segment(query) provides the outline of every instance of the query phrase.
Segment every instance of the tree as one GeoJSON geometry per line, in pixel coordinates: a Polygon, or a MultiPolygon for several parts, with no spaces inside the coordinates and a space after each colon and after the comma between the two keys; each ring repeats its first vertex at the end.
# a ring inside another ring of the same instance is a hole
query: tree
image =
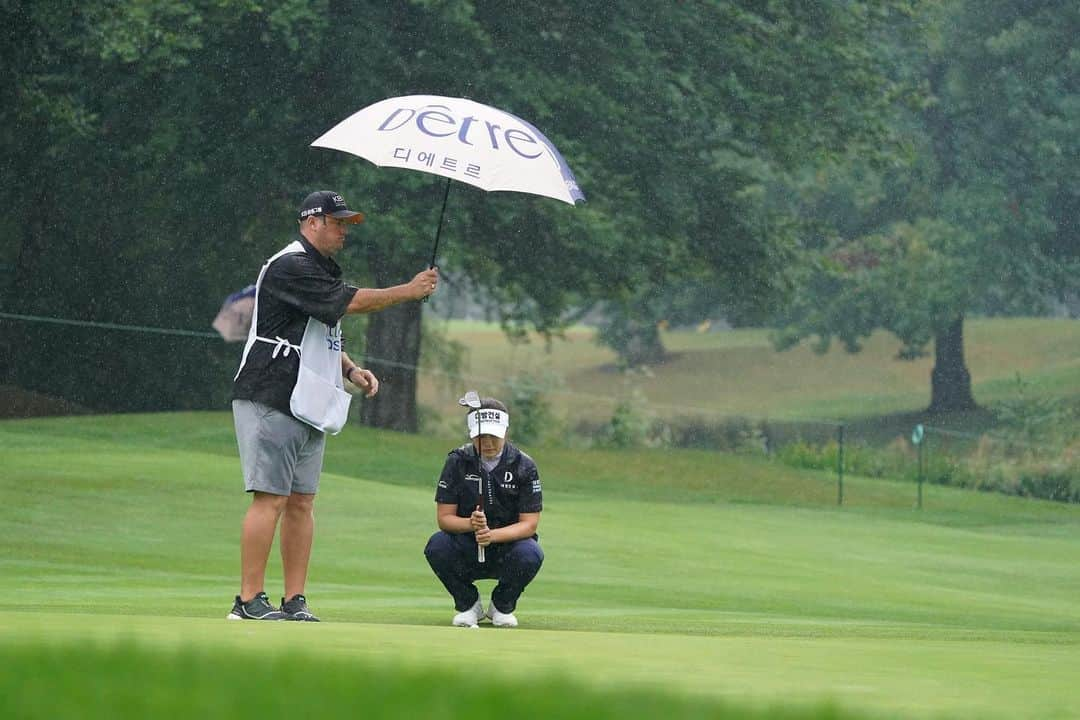
{"type": "Polygon", "coordinates": [[[960,2],[942,4],[940,16],[929,15],[921,52],[897,52],[898,72],[921,75],[929,100],[896,127],[910,138],[913,159],[903,167],[873,168],[856,162],[828,177],[834,183],[826,190],[816,190],[808,213],[829,228],[823,234],[807,236],[807,261],[800,273],[797,298],[778,319],[778,346],[785,347],[814,334],[821,350],[834,336],[850,350],[857,351],[860,340],[879,328],[891,331],[902,341],[901,358],[919,357],[933,339],[936,358],[931,378],[930,412],[964,411],[976,407],[963,354],[963,319],[970,313],[1039,313],[1052,297],[1075,288],[1077,167],[1061,158],[1077,151],[1077,61],[1070,42],[1080,28],[1080,12],[1068,2],[1026,4],[960,2]]]}
{"type": "MultiPolygon", "coordinates": [[[[453,185],[440,263],[459,269],[494,300],[507,330],[557,331],[577,309],[602,300],[618,306],[640,306],[641,293],[675,284],[706,285],[732,309],[755,317],[786,290],[780,276],[793,243],[782,222],[765,211],[761,188],[776,166],[788,166],[805,153],[832,151],[877,140],[888,97],[868,39],[904,7],[904,3],[870,3],[823,9],[792,2],[760,10],[756,2],[647,5],[626,1],[585,6],[567,1],[513,7],[495,2],[453,5],[422,2],[393,4],[369,17],[368,25],[409,30],[388,34],[394,59],[383,78],[382,96],[415,92],[468,96],[525,117],[542,129],[569,159],[590,199],[584,207],[571,208],[537,197],[488,195],[461,185],[453,185]]],[[[423,264],[440,199],[441,182],[352,162],[341,164],[345,189],[371,201],[374,211],[348,264],[363,258],[375,284],[399,282],[423,264]]],[[[420,350],[420,306],[406,306],[369,317],[364,350],[390,390],[363,404],[362,418],[370,425],[415,429],[415,372],[420,350]]],[[[358,63],[357,44],[345,42],[344,67],[358,63]]],[[[648,318],[637,327],[654,329],[654,319],[648,318]]]]}
{"type": "Polygon", "coordinates": [[[660,217],[665,260],[628,295],[606,306],[608,322],[601,335],[630,365],[664,354],[655,328],[659,321],[677,322],[696,310],[697,320],[720,312],[734,323],[761,322],[786,300],[791,289],[787,277],[796,245],[791,218],[769,197],[779,178],[812,159],[852,152],[876,153],[888,142],[890,105],[903,86],[887,74],[890,68],[877,51],[877,40],[892,24],[906,22],[908,3],[855,3],[836,5],[793,3],[732,3],[684,4],[672,9],[644,44],[656,56],[658,82],[645,91],[670,103],[669,119],[657,123],[653,147],[673,147],[672,151],[658,154],[636,179],[652,211],[660,217]],[[639,358],[626,353],[635,348],[646,349],[639,358]]]}
{"type": "Polygon", "coordinates": [[[973,289],[978,285],[979,266],[966,260],[976,251],[974,237],[962,229],[941,221],[922,219],[913,224],[897,223],[886,233],[864,236],[850,242],[834,243],[803,266],[797,284],[801,289],[787,311],[800,322],[785,326],[776,337],[779,349],[789,348],[810,333],[817,336],[816,351],[825,352],[835,336],[849,352],[859,352],[862,340],[878,328],[886,329],[901,339],[900,359],[920,357],[927,342],[936,338],[937,357],[932,376],[932,412],[974,409],[974,401],[970,393],[970,376],[963,360],[962,317],[956,315],[956,308],[970,307],[973,289]]]}
{"type": "MultiPolygon", "coordinates": [[[[3,300],[5,310],[26,314],[181,328],[204,328],[233,281],[230,269],[250,259],[255,221],[283,203],[273,189],[296,186],[297,168],[305,168],[299,145],[282,139],[304,134],[295,127],[298,106],[308,97],[274,81],[308,73],[298,48],[326,28],[325,14],[314,17],[306,7],[266,11],[240,0],[197,3],[17,3],[11,14],[11,67],[16,79],[6,87],[5,130],[0,137],[8,167],[3,180],[18,185],[20,202],[6,203],[0,212],[16,246],[13,279],[3,300]],[[293,151],[267,153],[279,143],[293,151]]],[[[3,333],[7,342],[2,382],[62,394],[91,408],[124,410],[221,406],[237,359],[234,349],[203,340],[20,324],[3,333]]]]}
{"type": "MultiPolygon", "coordinates": [[[[298,200],[312,187],[336,187],[370,215],[341,260],[352,281],[379,286],[403,281],[426,264],[441,195],[441,182],[419,174],[375,168],[364,161],[307,146],[312,139],[357,108],[384,97],[412,93],[465,95],[514,113],[538,125],[567,156],[590,200],[576,209],[542,198],[489,194],[458,184],[452,190],[440,263],[460,270],[495,301],[506,329],[555,332],[578,310],[601,300],[633,308],[644,292],[677,284],[712,284],[712,298],[753,315],[785,295],[783,273],[794,245],[783,218],[771,214],[764,194],[775,173],[807,156],[880,139],[880,112],[891,100],[871,40],[905,3],[855,2],[821,7],[804,3],[694,2],[651,5],[626,0],[585,6],[565,0],[542,4],[447,3],[422,0],[330,2],[259,4],[243,0],[120,3],[89,0],[76,6],[16,3],[3,59],[12,69],[1,137],[10,190],[29,201],[0,208],[18,270],[4,288],[4,310],[81,319],[181,328],[205,328],[224,295],[253,281],[258,262],[285,243],[298,200]]],[[[3,381],[47,391],[58,385],[70,399],[100,409],[220,407],[239,352],[208,341],[70,331],[58,354],[51,326],[18,326],[7,334],[3,381]],[[94,358],[76,366],[70,357],[94,358]]],[[[415,366],[419,357],[421,306],[371,315],[361,353],[382,361],[387,390],[362,409],[368,423],[415,430],[415,366]]]]}

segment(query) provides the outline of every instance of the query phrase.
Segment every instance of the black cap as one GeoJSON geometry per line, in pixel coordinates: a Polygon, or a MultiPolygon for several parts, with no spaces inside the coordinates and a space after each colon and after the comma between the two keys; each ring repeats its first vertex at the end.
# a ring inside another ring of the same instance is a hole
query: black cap
{"type": "Polygon", "coordinates": [[[299,211],[298,218],[302,220],[310,216],[321,215],[326,215],[343,220],[353,224],[363,222],[365,216],[361,213],[349,210],[342,196],[336,192],[323,190],[311,193],[304,200],[299,211]]]}

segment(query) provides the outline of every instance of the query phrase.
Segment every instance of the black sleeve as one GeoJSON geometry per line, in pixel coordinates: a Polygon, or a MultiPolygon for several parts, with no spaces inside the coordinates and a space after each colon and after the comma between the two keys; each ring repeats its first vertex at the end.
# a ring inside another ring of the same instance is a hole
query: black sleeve
{"type": "Polygon", "coordinates": [[[448,456],[438,482],[434,502],[442,504],[459,504],[460,488],[460,475],[455,456],[452,454],[448,456]]]}
{"type": "Polygon", "coordinates": [[[357,289],[333,277],[304,253],[297,253],[280,258],[271,265],[263,279],[261,288],[278,300],[332,327],[342,318],[357,289]]]}
{"type": "Polygon", "coordinates": [[[541,512],[543,508],[541,484],[538,469],[532,461],[522,464],[521,484],[518,497],[518,513],[534,513],[541,512]]]}

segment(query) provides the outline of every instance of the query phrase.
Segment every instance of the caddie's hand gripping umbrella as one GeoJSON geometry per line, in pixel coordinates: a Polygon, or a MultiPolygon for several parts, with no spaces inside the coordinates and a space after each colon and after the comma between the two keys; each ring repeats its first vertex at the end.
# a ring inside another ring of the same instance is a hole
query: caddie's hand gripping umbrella
{"type": "Polygon", "coordinates": [[[510,113],[466,99],[427,95],[413,95],[386,99],[359,110],[316,139],[311,145],[343,151],[364,158],[377,165],[411,169],[447,178],[430,265],[434,268],[451,180],[457,180],[487,191],[515,191],[550,197],[571,204],[583,203],[585,198],[565,160],[555,146],[532,124],[510,113]]]}

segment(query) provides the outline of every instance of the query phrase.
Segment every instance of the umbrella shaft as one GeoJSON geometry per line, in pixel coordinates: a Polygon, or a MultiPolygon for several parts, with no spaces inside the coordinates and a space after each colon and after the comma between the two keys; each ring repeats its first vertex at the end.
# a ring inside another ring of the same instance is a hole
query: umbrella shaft
{"type": "Polygon", "coordinates": [[[444,195],[438,223],[436,231],[433,250],[429,268],[435,268],[437,253],[441,231],[449,194],[450,186],[450,178],[446,178],[445,185],[444,195]]]}

